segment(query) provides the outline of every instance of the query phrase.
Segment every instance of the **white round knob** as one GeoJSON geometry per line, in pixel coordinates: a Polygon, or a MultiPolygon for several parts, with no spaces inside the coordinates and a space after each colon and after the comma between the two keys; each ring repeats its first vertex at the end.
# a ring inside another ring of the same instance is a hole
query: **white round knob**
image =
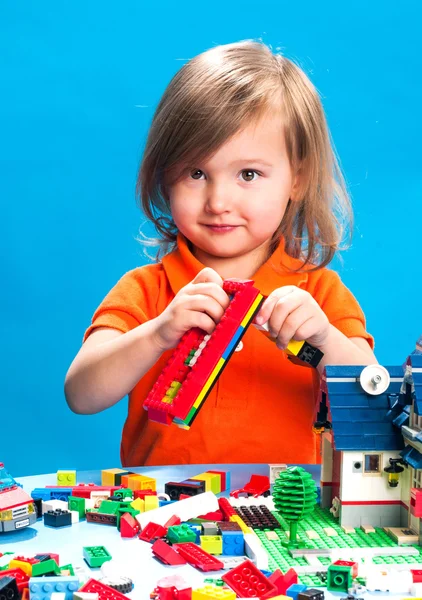
{"type": "Polygon", "coordinates": [[[378,364],[366,366],[362,371],[360,377],[360,384],[365,392],[371,395],[379,395],[383,393],[388,389],[390,382],[390,375],[386,368],[378,364]]]}

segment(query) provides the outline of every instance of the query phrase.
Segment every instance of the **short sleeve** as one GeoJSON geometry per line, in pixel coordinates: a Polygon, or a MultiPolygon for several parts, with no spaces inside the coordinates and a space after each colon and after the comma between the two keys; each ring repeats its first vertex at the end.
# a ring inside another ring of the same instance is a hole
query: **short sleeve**
{"type": "Polygon", "coordinates": [[[150,266],[144,266],[130,271],[124,275],[110,291],[94,313],[91,324],[87,329],[83,337],[83,343],[87,339],[94,329],[100,327],[109,327],[120,331],[124,333],[155,317],[157,312],[156,308],[159,289],[159,278],[155,275],[150,266]]]}
{"type": "Polygon", "coordinates": [[[350,290],[346,287],[337,273],[326,268],[317,283],[313,296],[327,316],[331,324],[349,338],[354,337],[360,337],[366,339],[373,350],[374,348],[374,338],[366,329],[366,321],[364,313],[357,300],[350,290]]]}

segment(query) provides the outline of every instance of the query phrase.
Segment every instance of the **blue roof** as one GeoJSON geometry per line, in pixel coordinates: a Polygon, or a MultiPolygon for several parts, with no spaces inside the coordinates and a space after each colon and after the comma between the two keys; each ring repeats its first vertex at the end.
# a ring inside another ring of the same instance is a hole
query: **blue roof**
{"type": "Polygon", "coordinates": [[[405,461],[412,467],[415,469],[422,469],[422,454],[415,448],[409,445],[405,449],[400,452],[400,454],[405,461]]]}
{"type": "Polygon", "coordinates": [[[386,367],[390,375],[391,381],[389,386],[385,393],[378,395],[367,394],[360,385],[359,378],[364,366],[326,366],[325,374],[334,440],[335,450],[360,451],[402,450],[404,443],[400,427],[408,417],[408,410],[400,396],[401,385],[403,380],[403,370],[400,366],[386,367]],[[407,412],[405,416],[401,413],[407,412]]]}

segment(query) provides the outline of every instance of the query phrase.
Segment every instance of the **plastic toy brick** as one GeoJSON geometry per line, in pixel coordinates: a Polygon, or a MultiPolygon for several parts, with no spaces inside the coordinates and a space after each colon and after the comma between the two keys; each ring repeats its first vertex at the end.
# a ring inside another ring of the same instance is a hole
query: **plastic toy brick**
{"type": "Polygon", "coordinates": [[[79,592],[84,592],[97,593],[99,597],[99,600],[127,600],[127,596],[100,582],[95,579],[90,579],[80,588],[79,592]]]}
{"type": "Polygon", "coordinates": [[[279,594],[286,595],[287,589],[293,585],[298,583],[298,576],[296,571],[291,567],[284,575],[280,569],[275,570],[269,577],[269,580],[275,585],[277,589],[279,594]]]}
{"type": "Polygon", "coordinates": [[[174,515],[168,519],[168,521],[163,526],[168,528],[176,525],[180,525],[181,523],[181,522],[180,518],[174,515]]]}
{"type": "Polygon", "coordinates": [[[32,576],[32,571],[33,565],[39,562],[35,559],[26,558],[22,556],[17,556],[9,562],[9,569],[19,568],[24,571],[25,574],[30,577],[32,576]]]}
{"type": "Polygon", "coordinates": [[[71,525],[71,514],[69,511],[58,509],[51,511],[47,511],[43,516],[45,526],[56,527],[54,528],[65,527],[71,525]]]}
{"type": "Polygon", "coordinates": [[[132,490],[147,490],[156,491],[156,480],[150,477],[140,474],[133,473],[122,476],[121,481],[122,485],[132,490]]]}
{"type": "Polygon", "coordinates": [[[225,280],[223,288],[232,298],[230,304],[217,326],[211,335],[206,335],[204,331],[195,328],[185,333],[144,403],[144,407],[148,412],[150,419],[167,424],[174,420],[182,428],[189,428],[216,381],[262,303],[263,297],[257,289],[253,287],[253,281],[245,281],[225,280]]]}
{"type": "Polygon", "coordinates": [[[65,600],[73,600],[73,594],[79,587],[79,581],[77,577],[70,577],[56,576],[54,577],[31,578],[29,581],[30,600],[49,600],[53,592],[61,592],[65,594],[65,600]]]}
{"type": "Polygon", "coordinates": [[[261,599],[269,598],[278,594],[277,587],[262,574],[251,561],[247,560],[239,566],[224,574],[221,578],[239,597],[258,597],[261,599]]]}
{"type": "Polygon", "coordinates": [[[4,577],[6,576],[14,578],[16,582],[19,592],[22,593],[23,589],[27,587],[30,577],[20,568],[12,568],[6,570],[0,571],[0,577],[4,577]]]}
{"type": "Polygon", "coordinates": [[[145,499],[146,496],[151,495],[157,495],[156,491],[152,491],[152,490],[147,489],[145,490],[133,490],[133,495],[134,499],[138,498],[143,499],[145,499]]]}
{"type": "Polygon", "coordinates": [[[205,481],[205,491],[211,491],[216,494],[218,494],[222,491],[221,486],[221,477],[216,474],[214,474],[207,472],[205,472],[198,475],[191,477],[191,480],[205,481]]]}
{"type": "Polygon", "coordinates": [[[149,522],[142,530],[142,531],[139,535],[139,539],[144,540],[142,541],[150,542],[155,539],[163,537],[167,534],[167,528],[161,525],[151,522],[149,522]]]}
{"type": "Polygon", "coordinates": [[[236,515],[236,511],[235,510],[231,505],[227,498],[219,498],[218,501],[219,508],[223,514],[224,515],[224,519],[229,520],[230,517],[236,515]]]}
{"type": "Polygon", "coordinates": [[[358,563],[353,561],[338,560],[333,563],[332,562],[332,566],[337,566],[350,567],[351,571],[352,578],[357,578],[358,576],[358,563]]]}
{"type": "MultiPolygon", "coordinates": [[[[343,591],[347,592],[349,588],[352,584],[352,566],[345,566],[337,564],[337,565],[332,564],[328,567],[327,574],[327,590],[332,591],[343,591]]],[[[336,561],[339,563],[346,562],[344,561],[336,561]]]]}
{"type": "Polygon", "coordinates": [[[293,584],[286,590],[285,595],[293,599],[293,600],[297,600],[298,594],[301,592],[305,591],[307,588],[307,586],[303,584],[299,584],[295,583],[297,584],[293,584]]]}
{"type": "Polygon", "coordinates": [[[109,561],[113,558],[109,553],[104,546],[92,546],[90,547],[83,547],[83,556],[85,560],[91,568],[101,567],[105,562],[109,561]]]}
{"type": "Polygon", "coordinates": [[[72,486],[76,485],[76,471],[72,470],[74,471],[59,470],[58,472],[57,470],[57,485],[60,486],[72,486]]]}
{"type": "Polygon", "coordinates": [[[195,542],[196,538],[196,534],[188,525],[184,524],[182,525],[178,525],[169,527],[167,533],[167,538],[172,544],[174,543],[195,542]]]}
{"type": "Polygon", "coordinates": [[[79,484],[72,488],[72,495],[76,497],[91,498],[91,492],[102,492],[106,491],[109,492],[109,495],[112,496],[116,490],[121,489],[122,486],[98,486],[94,484],[79,484]]]}
{"type": "Polygon", "coordinates": [[[217,471],[213,470],[209,470],[205,473],[210,473],[219,475],[220,477],[220,482],[221,492],[228,490],[229,490],[230,486],[230,474],[229,472],[217,471]]]}
{"type": "Polygon", "coordinates": [[[199,515],[198,518],[199,519],[207,520],[212,521],[221,521],[224,517],[222,512],[218,510],[219,511],[212,511],[207,513],[203,515],[199,515]]]}
{"type": "Polygon", "coordinates": [[[188,483],[186,480],[185,482],[167,482],[165,485],[165,493],[169,495],[172,500],[179,500],[180,494],[186,494],[192,496],[205,492],[205,481],[200,481],[188,483]]]}
{"type": "Polygon", "coordinates": [[[280,524],[268,508],[268,507],[264,505],[256,506],[252,505],[250,506],[239,506],[235,508],[236,512],[246,525],[255,529],[275,530],[279,528],[280,524]]]}
{"type": "Polygon", "coordinates": [[[222,536],[216,535],[201,535],[200,538],[200,544],[202,549],[209,553],[213,555],[221,555],[223,552],[223,547],[222,536]]]}
{"type": "Polygon", "coordinates": [[[126,538],[131,538],[138,534],[140,529],[139,524],[133,516],[126,512],[122,516],[120,520],[120,533],[121,537],[126,538]]]}
{"type": "Polygon", "coordinates": [[[117,519],[116,515],[104,514],[97,511],[90,510],[92,511],[87,511],[85,515],[87,522],[99,523],[99,524],[115,526],[117,525],[117,519]]]}
{"type": "Polygon", "coordinates": [[[154,591],[157,595],[158,600],[191,600],[192,596],[192,589],[183,579],[183,578],[177,575],[174,575],[160,579],[157,583],[157,585],[154,591]]]}
{"type": "Polygon", "coordinates": [[[254,499],[261,495],[266,496],[270,495],[270,481],[268,476],[263,475],[259,475],[253,474],[250,480],[244,487],[230,492],[230,496],[238,498],[240,494],[253,495],[254,499]]]}
{"type": "Polygon", "coordinates": [[[222,562],[193,543],[186,543],[182,544],[176,544],[173,546],[186,560],[190,564],[203,571],[209,572],[207,571],[221,570],[224,566],[222,562]]]}
{"type": "Polygon", "coordinates": [[[224,555],[239,556],[244,555],[244,537],[242,532],[228,531],[222,531],[222,552],[224,555]]]}
{"type": "Polygon", "coordinates": [[[167,505],[154,510],[137,515],[135,516],[142,528],[151,521],[160,524],[164,525],[168,519],[174,515],[185,521],[196,517],[201,514],[218,509],[218,502],[216,496],[210,492],[205,493],[176,502],[170,503],[167,505]]]}
{"type": "Polygon", "coordinates": [[[165,564],[173,566],[186,564],[186,560],[171,546],[163,540],[159,539],[154,542],[152,546],[152,551],[154,555],[158,559],[165,564]]]}
{"type": "Polygon", "coordinates": [[[310,588],[298,593],[297,600],[324,600],[324,594],[323,590],[321,590],[313,588],[310,588]]]}
{"type": "Polygon", "coordinates": [[[68,507],[70,511],[77,511],[80,519],[84,519],[85,517],[85,498],[79,497],[69,496],[68,501],[68,507]]]}
{"type": "Polygon", "coordinates": [[[38,563],[32,566],[32,576],[37,577],[43,575],[58,575],[62,572],[55,560],[50,558],[51,559],[41,561],[38,563]]]}
{"type": "Polygon", "coordinates": [[[122,476],[127,475],[131,473],[130,471],[118,468],[113,469],[107,469],[101,471],[101,486],[117,486],[121,485],[122,476]]]}
{"type": "Polygon", "coordinates": [[[10,576],[6,575],[7,576],[0,575],[0,598],[7,600],[19,600],[20,596],[20,592],[19,592],[17,584],[14,578],[10,576]]]}
{"type": "Polygon", "coordinates": [[[207,585],[192,591],[192,600],[235,600],[237,596],[236,597],[236,593],[229,589],[207,584],[207,585]]]}

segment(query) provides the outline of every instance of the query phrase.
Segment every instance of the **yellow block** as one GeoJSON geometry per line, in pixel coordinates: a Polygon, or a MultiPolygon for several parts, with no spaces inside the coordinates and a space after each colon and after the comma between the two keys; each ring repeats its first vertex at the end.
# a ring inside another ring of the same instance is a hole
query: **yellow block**
{"type": "Polygon", "coordinates": [[[206,585],[202,587],[192,591],[192,600],[236,600],[236,593],[231,590],[227,588],[222,588],[212,585],[206,585]]]}
{"type": "Polygon", "coordinates": [[[101,485],[104,486],[114,486],[115,484],[115,475],[118,475],[123,473],[127,473],[127,470],[122,469],[118,468],[113,468],[115,469],[111,469],[103,470],[101,472],[101,485]]]}
{"type": "Polygon", "coordinates": [[[214,555],[218,555],[222,554],[223,548],[222,536],[216,536],[200,535],[200,542],[201,548],[210,554],[214,555]]]}
{"type": "Polygon", "coordinates": [[[27,576],[32,577],[32,566],[31,564],[24,561],[14,559],[10,561],[9,565],[9,569],[12,569],[19,568],[23,570],[27,576]]]}
{"type": "Polygon", "coordinates": [[[234,522],[238,523],[243,533],[252,533],[253,529],[247,526],[243,520],[237,515],[232,515],[229,520],[233,522],[234,522]]]}
{"type": "Polygon", "coordinates": [[[159,508],[159,501],[158,496],[152,495],[146,495],[144,500],[145,504],[145,512],[157,508],[159,508]]]}
{"type": "Polygon", "coordinates": [[[139,490],[151,489],[152,491],[156,491],[156,480],[147,476],[139,474],[130,474],[122,477],[122,485],[132,490],[132,491],[139,490]]]}
{"type": "Polygon", "coordinates": [[[60,470],[58,471],[57,472],[57,485],[60,486],[72,486],[76,485],[76,471],[74,470],[72,471],[60,470]]]}
{"type": "Polygon", "coordinates": [[[145,512],[145,503],[144,499],[138,498],[135,499],[135,500],[130,503],[130,506],[134,508],[135,510],[139,510],[141,513],[145,512]]]}
{"type": "Polygon", "coordinates": [[[205,491],[210,491],[216,494],[221,493],[221,477],[217,474],[207,473],[205,472],[190,478],[196,480],[205,481],[205,491]]]}

